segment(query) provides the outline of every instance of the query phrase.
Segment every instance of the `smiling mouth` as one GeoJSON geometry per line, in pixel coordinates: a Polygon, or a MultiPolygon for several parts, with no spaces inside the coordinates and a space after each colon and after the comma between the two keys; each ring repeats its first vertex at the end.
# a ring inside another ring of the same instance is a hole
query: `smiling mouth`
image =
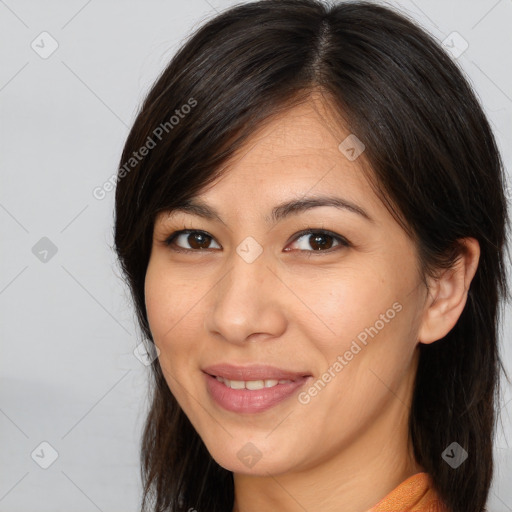
{"type": "Polygon", "coordinates": [[[248,390],[260,390],[266,388],[272,388],[280,384],[289,384],[295,381],[288,379],[276,379],[254,380],[245,381],[239,380],[232,380],[226,379],[222,377],[212,375],[215,379],[232,389],[239,390],[247,389],[248,390]]]}
{"type": "Polygon", "coordinates": [[[218,406],[225,410],[241,414],[249,414],[260,413],[281,404],[292,403],[287,400],[312,379],[312,375],[305,375],[267,367],[231,367],[223,366],[220,372],[210,373],[203,371],[207,391],[212,401],[218,406]],[[227,378],[226,373],[230,376],[236,378],[227,378]],[[214,373],[222,373],[225,375],[218,375],[214,373]]]}
{"type": "Polygon", "coordinates": [[[265,382],[270,382],[269,386],[275,385],[274,381],[290,381],[294,382],[305,377],[311,376],[311,374],[305,371],[296,371],[284,369],[270,365],[263,364],[259,365],[238,366],[227,363],[222,363],[202,368],[202,371],[215,378],[219,377],[225,381],[234,382],[241,386],[240,382],[249,383],[262,381],[265,382]]]}

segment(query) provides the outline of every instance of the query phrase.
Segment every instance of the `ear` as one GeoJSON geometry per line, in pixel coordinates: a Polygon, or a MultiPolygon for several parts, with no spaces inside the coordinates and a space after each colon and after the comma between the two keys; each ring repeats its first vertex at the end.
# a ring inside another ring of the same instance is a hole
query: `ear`
{"type": "Polygon", "coordinates": [[[452,268],[445,270],[435,278],[429,278],[428,284],[429,289],[422,320],[418,334],[419,343],[429,344],[444,337],[456,324],[463,310],[467,300],[467,296],[470,284],[476,272],[480,255],[480,247],[478,241],[473,238],[460,239],[463,249],[452,268]]]}

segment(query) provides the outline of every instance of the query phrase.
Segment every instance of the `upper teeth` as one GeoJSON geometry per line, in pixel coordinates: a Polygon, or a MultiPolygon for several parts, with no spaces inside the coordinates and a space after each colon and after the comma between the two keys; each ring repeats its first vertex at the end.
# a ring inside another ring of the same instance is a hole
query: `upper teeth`
{"type": "Polygon", "coordinates": [[[282,380],[270,379],[264,380],[246,381],[242,381],[230,380],[217,376],[216,379],[232,389],[240,389],[257,390],[276,386],[278,384],[282,384],[291,383],[291,380],[282,380]]]}

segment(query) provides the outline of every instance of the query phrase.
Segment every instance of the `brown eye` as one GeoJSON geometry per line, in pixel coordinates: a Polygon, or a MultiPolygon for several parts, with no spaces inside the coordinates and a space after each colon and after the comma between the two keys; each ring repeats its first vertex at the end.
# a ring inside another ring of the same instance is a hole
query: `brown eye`
{"type": "Polygon", "coordinates": [[[327,231],[310,229],[299,234],[294,243],[297,244],[299,240],[304,239],[304,242],[301,243],[298,250],[312,252],[328,252],[332,249],[336,250],[336,247],[349,247],[350,245],[348,241],[342,237],[333,233],[327,231]]]}
{"type": "MultiPolygon", "coordinates": [[[[294,239],[296,245],[298,240],[305,239],[299,245],[298,250],[302,252],[315,252],[319,253],[324,252],[332,252],[338,248],[349,247],[350,243],[344,238],[339,235],[323,230],[318,230],[310,229],[300,232],[294,239]]],[[[195,252],[204,251],[212,249],[222,249],[211,236],[204,232],[197,230],[192,230],[188,229],[175,232],[165,240],[165,244],[169,246],[174,250],[178,252],[195,252]],[[212,242],[216,243],[218,247],[211,247],[212,242]]],[[[284,251],[289,252],[288,248],[284,251]]]]}
{"type": "Polygon", "coordinates": [[[205,233],[197,230],[182,230],[171,235],[165,242],[168,246],[174,246],[175,250],[192,251],[197,251],[211,249],[210,245],[213,238],[205,233]],[[180,241],[181,243],[177,245],[176,241],[180,241]],[[184,247],[180,244],[185,244],[185,247],[184,247]],[[186,247],[187,243],[190,247],[186,247]]]}
{"type": "Polygon", "coordinates": [[[335,242],[334,237],[329,235],[321,234],[316,234],[314,235],[307,235],[310,237],[309,242],[310,246],[315,250],[330,249],[335,242]]]}

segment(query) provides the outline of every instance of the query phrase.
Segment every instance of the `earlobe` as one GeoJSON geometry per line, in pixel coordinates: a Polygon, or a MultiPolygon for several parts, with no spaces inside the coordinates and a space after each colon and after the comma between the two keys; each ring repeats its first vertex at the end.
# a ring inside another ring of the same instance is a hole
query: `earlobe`
{"type": "Polygon", "coordinates": [[[473,238],[460,239],[463,249],[452,268],[445,270],[438,276],[429,280],[429,289],[422,320],[418,333],[418,342],[428,344],[434,342],[444,337],[456,324],[465,306],[470,285],[477,269],[480,255],[480,247],[478,241],[473,238]]]}

